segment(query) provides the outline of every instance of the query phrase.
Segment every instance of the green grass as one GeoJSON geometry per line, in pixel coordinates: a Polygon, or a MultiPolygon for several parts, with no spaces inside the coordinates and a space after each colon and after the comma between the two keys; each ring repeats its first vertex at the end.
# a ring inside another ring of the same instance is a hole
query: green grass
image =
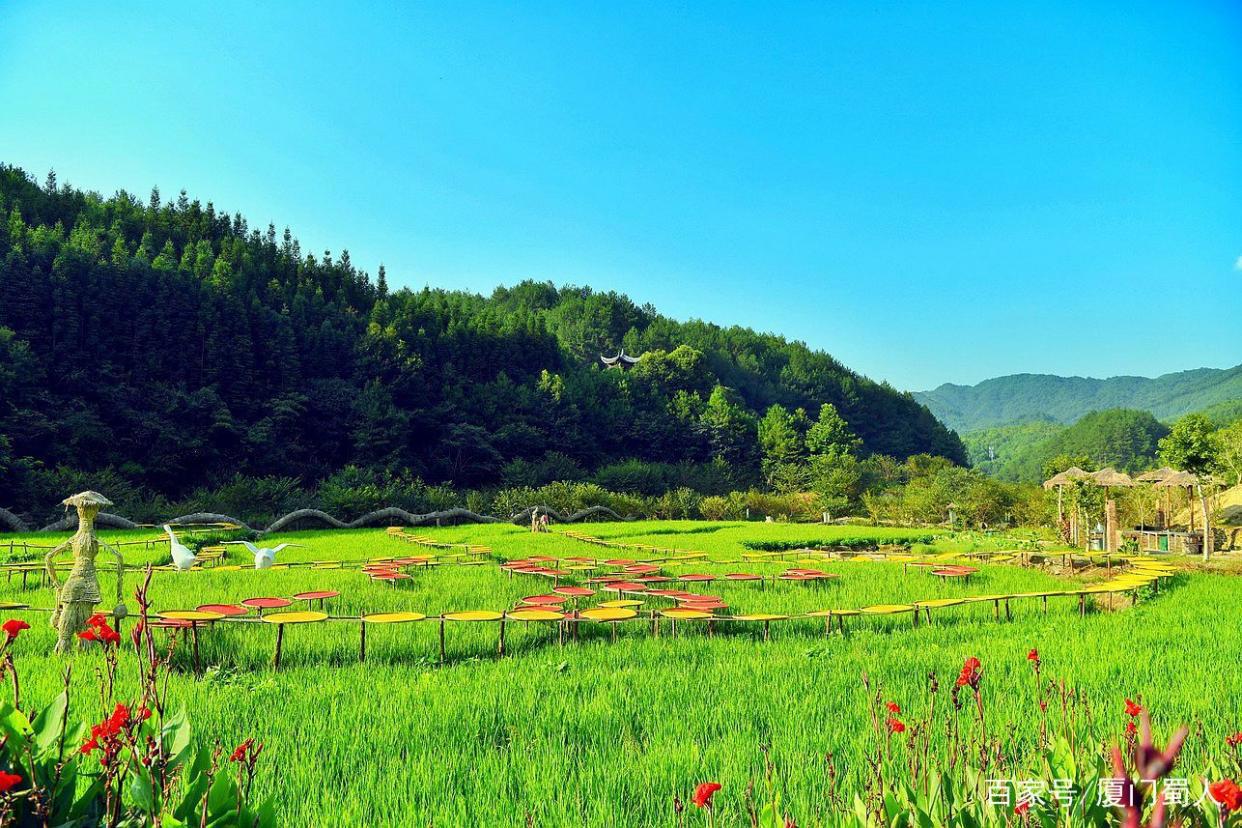
{"type": "MultiPolygon", "coordinates": [[[[1037,727],[1027,650],[1039,647],[1048,673],[1067,679],[1090,699],[1095,721],[1077,723],[1085,739],[1119,731],[1123,698],[1142,696],[1161,732],[1184,720],[1203,725],[1187,746],[1184,764],[1195,771],[1222,754],[1224,734],[1239,729],[1239,711],[1228,689],[1242,686],[1237,580],[1223,575],[1190,575],[1129,610],[1078,617],[1073,599],[1054,599],[1046,617],[1035,601],[1017,602],[1013,622],[994,621],[990,602],[940,610],[934,625],[912,629],[908,615],[851,620],[849,635],[824,637],[822,622],[812,619],[774,623],[772,641],[762,642],[758,626],[720,624],[710,640],[702,626],[680,624],[678,638],[651,638],[647,624],[623,624],[616,644],[597,626],[583,624],[581,641],[560,647],[550,626],[508,624],[507,658],[496,658],[496,624],[449,624],[447,665],[439,666],[436,623],[369,628],[367,663],[358,664],[358,624],[344,621],[288,629],[281,672],[270,670],[275,630],[265,625],[225,625],[202,636],[207,678],[179,673],[170,684],[170,697],[191,710],[198,738],[232,744],[250,735],[267,743],[258,794],[276,793],[284,825],[515,825],[531,814],[535,825],[671,825],[674,792],[685,800],[697,781],[721,781],[717,825],[739,824],[742,791],[762,774],[761,745],[771,745],[788,808],[803,826],[828,824],[825,753],[833,752],[848,791],[861,786],[863,756],[871,744],[863,672],[911,712],[925,705],[927,673],[936,671],[946,689],[967,655],[983,659],[990,717],[1013,728],[1005,743],[1014,762],[1029,765],[1037,727]]],[[[151,592],[158,610],[318,589],[339,589],[334,615],[408,608],[429,614],[460,609],[506,609],[523,596],[547,591],[546,579],[505,574],[495,567],[443,566],[393,590],[349,569],[156,573],[151,592]]],[[[705,589],[724,598],[734,612],[792,613],[960,595],[1032,591],[1066,584],[1038,570],[988,565],[966,584],[950,584],[892,562],[832,562],[822,567],[843,577],[821,585],[715,583],[705,589]]],[[[710,553],[711,560],[672,571],[778,571],[789,563],[738,563],[747,541],[817,539],[889,532],[895,541],[907,531],[849,527],[667,522],[579,526],[597,536],[710,553]]],[[[499,558],[535,554],[640,557],[505,525],[416,530],[449,542],[489,544],[499,558]]],[[[415,548],[375,530],[294,532],[265,540],[306,544],[280,553],[280,562],[414,555],[415,548]]],[[[64,661],[45,655],[54,639],[44,617],[31,614],[32,628],[16,644],[26,703],[43,703],[57,691],[64,661]]],[[[89,653],[73,659],[81,715],[86,715],[99,656],[89,653]]],[[[0,582],[0,599],[50,606],[50,590],[0,582]]],[[[1005,539],[946,535],[934,547],[1003,548],[1005,539]]],[[[133,563],[164,561],[161,548],[122,547],[133,563]]],[[[155,537],[155,532],[108,533],[108,541],[155,537]]],[[[132,686],[125,657],[121,691],[132,686]]],[[[236,563],[249,558],[240,547],[230,547],[236,563]]],[[[54,539],[38,534],[26,540],[46,545],[54,539]]],[[[0,536],[2,555],[11,536],[0,536]]]]}

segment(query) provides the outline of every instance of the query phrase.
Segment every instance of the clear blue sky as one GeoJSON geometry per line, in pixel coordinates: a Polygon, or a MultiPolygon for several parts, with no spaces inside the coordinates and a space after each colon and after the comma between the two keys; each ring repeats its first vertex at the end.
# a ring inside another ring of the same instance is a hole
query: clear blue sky
{"type": "Polygon", "coordinates": [[[1242,8],[1233,2],[843,3],[771,4],[425,3],[411,9],[345,2],[309,11],[276,3],[38,3],[0,2],[0,159],[93,190],[188,192],[259,224],[289,225],[308,251],[349,249],[355,262],[371,272],[383,261],[394,285],[457,287],[480,291],[529,277],[622,290],[674,317],[743,324],[804,340],[868,375],[911,390],[1017,372],[1144,375],[1242,362],[1242,8]]]}

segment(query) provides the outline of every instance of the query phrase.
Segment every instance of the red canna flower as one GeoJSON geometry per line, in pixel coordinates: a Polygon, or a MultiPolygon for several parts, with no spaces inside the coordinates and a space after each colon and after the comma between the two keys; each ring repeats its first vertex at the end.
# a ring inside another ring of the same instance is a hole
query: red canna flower
{"type": "Polygon", "coordinates": [[[230,762],[240,762],[245,760],[247,753],[253,744],[253,738],[248,738],[238,745],[230,756],[230,762]]]}
{"type": "Polygon", "coordinates": [[[886,719],[886,724],[890,735],[903,733],[906,729],[906,725],[898,719],[892,716],[891,716],[886,719]]]}
{"type": "Polygon", "coordinates": [[[1242,732],[1238,732],[1226,737],[1226,742],[1229,747],[1237,747],[1242,744],[1242,732]]]}
{"type": "Polygon", "coordinates": [[[1027,655],[1027,660],[1032,662],[1038,665],[1041,660],[1037,649],[1032,648],[1027,655]]]}
{"type": "Polygon", "coordinates": [[[1125,736],[1134,736],[1137,731],[1136,723],[1132,720],[1127,722],[1125,729],[1125,736]]]}
{"type": "Polygon", "coordinates": [[[89,740],[82,745],[79,751],[82,755],[87,755],[100,748],[97,736],[92,736],[89,740]]]}
{"type": "Polygon", "coordinates": [[[1212,797],[1225,811],[1230,812],[1242,809],[1242,789],[1231,779],[1225,779],[1212,784],[1208,789],[1212,797]]]}
{"type": "Polygon", "coordinates": [[[5,633],[9,641],[16,639],[19,633],[24,630],[30,629],[30,625],[25,621],[18,619],[8,619],[0,627],[5,633]]]}
{"type": "Polygon", "coordinates": [[[100,639],[94,630],[88,630],[77,633],[77,637],[84,641],[99,641],[100,639]]]}
{"type": "Polygon", "coordinates": [[[87,625],[93,627],[99,627],[106,624],[106,616],[101,613],[94,613],[87,621],[87,625]]]}
{"type": "Polygon", "coordinates": [[[692,798],[692,802],[699,808],[711,808],[711,800],[715,793],[723,787],[717,782],[706,782],[698,785],[692,798]]]}
{"type": "Polygon", "coordinates": [[[1125,711],[1128,716],[1136,717],[1143,711],[1143,707],[1126,697],[1125,702],[1125,711]]]}
{"type": "Polygon", "coordinates": [[[955,684],[959,687],[969,686],[977,692],[981,679],[981,663],[979,659],[975,657],[970,657],[965,660],[964,665],[955,684]]]}
{"type": "Polygon", "coordinates": [[[22,777],[18,775],[0,771],[0,793],[6,793],[16,785],[22,781],[22,777]]]}
{"type": "Polygon", "coordinates": [[[1020,817],[1024,817],[1028,815],[1031,807],[1031,800],[1022,800],[1014,809],[1014,814],[1020,817]]]}
{"type": "Polygon", "coordinates": [[[894,701],[890,701],[885,704],[888,711],[893,714],[900,714],[901,710],[900,706],[894,701]]]}
{"type": "Polygon", "coordinates": [[[118,645],[121,639],[119,633],[104,623],[98,628],[101,639],[105,644],[118,645]]]}

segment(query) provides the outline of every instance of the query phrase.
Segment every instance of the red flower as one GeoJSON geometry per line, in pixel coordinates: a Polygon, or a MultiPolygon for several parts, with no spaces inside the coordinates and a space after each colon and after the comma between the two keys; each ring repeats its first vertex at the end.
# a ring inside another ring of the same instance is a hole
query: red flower
{"type": "Polygon", "coordinates": [[[253,738],[248,738],[238,745],[230,756],[230,762],[239,762],[244,761],[247,753],[253,744],[253,738]]]}
{"type": "Polygon", "coordinates": [[[30,629],[30,625],[25,621],[18,619],[9,619],[0,625],[10,641],[16,638],[22,630],[30,629]]]}
{"type": "Polygon", "coordinates": [[[1237,747],[1242,744],[1242,732],[1238,732],[1226,737],[1226,742],[1229,747],[1237,747]]]}
{"type": "Polygon", "coordinates": [[[958,687],[970,686],[973,690],[978,690],[981,679],[981,663],[979,659],[975,657],[971,657],[965,660],[965,661],[956,683],[958,687]]]}
{"type": "Polygon", "coordinates": [[[101,639],[105,644],[118,645],[121,639],[119,633],[104,623],[98,628],[101,639]]]}
{"type": "Polygon", "coordinates": [[[1132,717],[1136,717],[1143,711],[1143,707],[1126,697],[1125,702],[1125,710],[1126,714],[1132,717]]]}
{"type": "Polygon", "coordinates": [[[698,785],[692,798],[692,802],[699,808],[710,808],[713,795],[723,787],[717,782],[706,782],[698,785]]]}
{"type": "Polygon", "coordinates": [[[95,627],[106,625],[106,616],[101,613],[95,613],[86,622],[88,626],[95,627]]]}
{"type": "Polygon", "coordinates": [[[77,634],[78,638],[84,641],[98,641],[100,640],[94,630],[86,630],[77,634]]]}
{"type": "Polygon", "coordinates": [[[1014,814],[1024,818],[1029,813],[1031,805],[1031,800],[1022,800],[1014,809],[1014,814]]]}
{"type": "Polygon", "coordinates": [[[1242,789],[1231,779],[1226,779],[1210,785],[1209,791],[1213,799],[1223,807],[1226,811],[1230,812],[1242,809],[1242,789]]]}
{"type": "Polygon", "coordinates": [[[900,714],[901,710],[900,706],[896,702],[890,701],[885,704],[888,711],[893,714],[900,714]]]}
{"type": "Polygon", "coordinates": [[[1133,720],[1127,722],[1125,729],[1125,734],[1128,736],[1132,736],[1136,734],[1137,728],[1133,720]]]}
{"type": "Polygon", "coordinates": [[[83,755],[88,755],[95,750],[100,748],[98,740],[98,736],[92,736],[89,740],[82,745],[79,752],[83,755]]]}
{"type": "Polygon", "coordinates": [[[1027,655],[1027,660],[1033,662],[1037,664],[1040,663],[1040,657],[1037,649],[1032,648],[1027,655]]]}
{"type": "Polygon", "coordinates": [[[22,781],[22,777],[11,773],[0,771],[0,793],[5,793],[22,781]]]}
{"type": "Polygon", "coordinates": [[[891,716],[887,718],[886,723],[890,735],[903,733],[906,729],[905,724],[895,717],[891,716]]]}

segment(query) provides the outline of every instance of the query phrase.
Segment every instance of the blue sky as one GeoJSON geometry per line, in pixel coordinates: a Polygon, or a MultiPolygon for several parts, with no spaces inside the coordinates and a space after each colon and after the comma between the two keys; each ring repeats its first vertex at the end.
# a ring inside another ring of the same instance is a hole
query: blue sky
{"type": "Polygon", "coordinates": [[[187,191],[261,225],[290,226],[308,251],[347,249],[371,273],[383,261],[394,285],[455,287],[481,291],[529,277],[620,290],[673,316],[742,324],[804,340],[868,375],[911,390],[1017,372],[1145,375],[1242,361],[1242,8],[1230,2],[671,4],[422,3],[410,8],[364,4],[167,4],[0,3],[0,160],[102,192],[187,191]]]}

